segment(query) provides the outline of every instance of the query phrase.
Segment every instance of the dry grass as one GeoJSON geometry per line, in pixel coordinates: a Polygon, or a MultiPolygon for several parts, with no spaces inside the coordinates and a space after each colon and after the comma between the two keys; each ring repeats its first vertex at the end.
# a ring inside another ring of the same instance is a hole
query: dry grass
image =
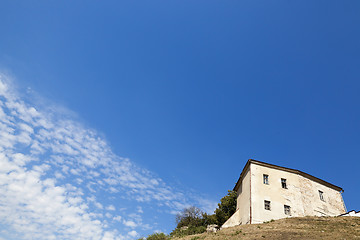
{"type": "Polygon", "coordinates": [[[246,225],[238,226],[221,230],[216,233],[206,233],[189,236],[177,239],[190,240],[204,240],[202,239],[211,240],[226,240],[241,239],[245,240],[256,239],[284,239],[317,239],[322,240],[345,239],[347,240],[352,239],[356,239],[360,240],[360,217],[303,217],[301,218],[291,218],[283,219],[261,224],[246,225]]]}

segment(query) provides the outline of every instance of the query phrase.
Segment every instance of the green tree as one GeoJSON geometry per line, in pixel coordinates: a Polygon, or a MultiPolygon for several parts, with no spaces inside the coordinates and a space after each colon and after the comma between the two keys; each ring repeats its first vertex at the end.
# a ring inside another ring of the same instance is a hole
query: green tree
{"type": "Polygon", "coordinates": [[[194,206],[192,206],[187,208],[186,208],[181,212],[176,215],[176,220],[177,228],[180,228],[185,226],[189,227],[193,226],[194,227],[201,226],[203,222],[203,218],[204,212],[200,209],[194,206]]]}
{"type": "Polygon", "coordinates": [[[210,214],[204,213],[203,216],[203,225],[205,226],[213,224],[217,224],[217,222],[216,215],[214,214],[208,215],[210,214]]]}
{"type": "Polygon", "coordinates": [[[155,233],[148,235],[149,236],[145,239],[148,240],[167,240],[171,238],[167,235],[163,233],[155,233]]]}
{"type": "Polygon", "coordinates": [[[217,208],[212,215],[207,214],[197,207],[193,206],[186,208],[176,216],[176,222],[177,226],[170,234],[171,237],[181,237],[194,234],[205,232],[207,225],[213,224],[217,224],[219,226],[223,225],[231,216],[235,213],[236,209],[237,193],[229,190],[227,195],[222,198],[219,203],[217,208]]]}
{"type": "Polygon", "coordinates": [[[237,193],[234,191],[228,190],[228,194],[221,199],[215,212],[216,219],[219,226],[223,225],[235,212],[236,211],[237,193]]]}
{"type": "Polygon", "coordinates": [[[196,234],[205,232],[207,224],[210,220],[209,216],[200,209],[194,206],[193,206],[186,208],[176,216],[176,222],[177,226],[170,234],[170,236],[182,237],[188,235],[196,234]]]}

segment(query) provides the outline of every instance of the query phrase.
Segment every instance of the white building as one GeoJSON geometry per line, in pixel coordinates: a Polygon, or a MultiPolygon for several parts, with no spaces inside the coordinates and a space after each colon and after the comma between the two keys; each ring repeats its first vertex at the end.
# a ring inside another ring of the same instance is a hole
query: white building
{"type": "Polygon", "coordinates": [[[336,216],[346,213],[346,208],[341,194],[343,189],[330,183],[298,170],[278,166],[255,160],[249,159],[244,168],[234,188],[238,195],[236,212],[223,224],[222,228],[230,227],[243,224],[262,223],[266,221],[274,220],[289,217],[314,216],[336,216]]]}
{"type": "Polygon", "coordinates": [[[356,212],[357,211],[353,210],[351,211],[350,211],[344,214],[340,215],[341,216],[345,216],[356,217],[360,217],[360,211],[356,212]]]}

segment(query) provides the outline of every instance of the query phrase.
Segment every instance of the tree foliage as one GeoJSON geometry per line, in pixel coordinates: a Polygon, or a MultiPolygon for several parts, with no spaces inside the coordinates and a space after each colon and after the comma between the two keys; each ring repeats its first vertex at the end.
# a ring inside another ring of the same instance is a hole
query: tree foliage
{"type": "Polygon", "coordinates": [[[200,209],[194,206],[193,206],[186,208],[176,216],[176,222],[177,226],[170,234],[170,236],[174,236],[181,237],[188,235],[196,234],[205,232],[208,220],[208,215],[205,213],[200,209]]]}
{"type": "Polygon", "coordinates": [[[171,237],[181,237],[194,234],[205,232],[207,225],[213,224],[217,224],[219,226],[223,225],[236,211],[236,207],[237,193],[229,190],[227,195],[222,198],[216,209],[212,215],[207,214],[200,209],[194,206],[189,207],[184,209],[180,213],[176,215],[176,222],[177,226],[170,234],[171,237]]]}
{"type": "Polygon", "coordinates": [[[177,228],[180,228],[186,226],[188,227],[193,226],[200,226],[202,225],[203,217],[204,214],[202,210],[194,206],[193,206],[183,209],[183,211],[177,214],[176,217],[177,228]]]}
{"type": "Polygon", "coordinates": [[[196,226],[191,226],[191,227],[184,229],[179,228],[175,228],[170,234],[171,237],[182,237],[190,235],[198,234],[202,233],[206,231],[206,227],[205,226],[201,226],[195,227],[196,226]]]}
{"type": "MultiPolygon", "coordinates": [[[[148,240],[167,240],[171,238],[167,235],[163,233],[155,233],[148,235],[149,236],[145,239],[148,240]]],[[[138,239],[141,240],[143,240],[143,238],[138,239]]]]}
{"type": "Polygon", "coordinates": [[[236,211],[237,197],[237,193],[234,191],[232,191],[228,190],[228,194],[221,199],[217,209],[215,210],[215,214],[218,226],[219,225],[220,226],[226,222],[235,212],[236,211]]]}

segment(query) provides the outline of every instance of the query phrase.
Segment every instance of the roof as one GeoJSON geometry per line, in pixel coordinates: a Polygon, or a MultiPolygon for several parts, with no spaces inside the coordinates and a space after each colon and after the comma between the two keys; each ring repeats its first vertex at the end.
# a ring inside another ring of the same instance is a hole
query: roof
{"type": "Polygon", "coordinates": [[[349,214],[353,212],[356,216],[357,215],[360,214],[360,211],[355,212],[357,211],[354,210],[350,210],[352,211],[349,211],[343,214],[342,214],[338,216],[342,216],[351,215],[349,214]]]}
{"type": "Polygon", "coordinates": [[[238,187],[242,180],[246,172],[250,165],[250,164],[254,164],[275,169],[285,171],[303,176],[304,177],[314,181],[338,191],[345,192],[342,188],[337,186],[318,178],[306,173],[299,170],[283,167],[275,165],[252,159],[249,159],[246,164],[242,171],[238,180],[234,188],[232,189],[237,192],[238,187]]]}

